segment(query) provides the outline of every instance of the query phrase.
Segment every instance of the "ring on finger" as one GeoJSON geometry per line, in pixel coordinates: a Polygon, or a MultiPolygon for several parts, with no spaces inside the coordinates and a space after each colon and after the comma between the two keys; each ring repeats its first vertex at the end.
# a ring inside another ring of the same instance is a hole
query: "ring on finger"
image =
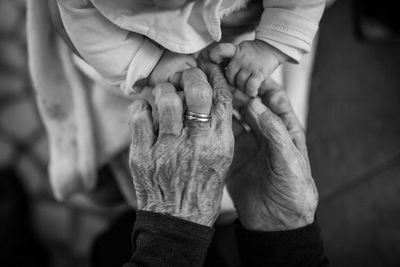
{"type": "Polygon", "coordinates": [[[212,121],[211,120],[211,116],[210,114],[198,113],[187,111],[185,113],[185,118],[188,120],[199,122],[204,122],[204,123],[212,121]]]}

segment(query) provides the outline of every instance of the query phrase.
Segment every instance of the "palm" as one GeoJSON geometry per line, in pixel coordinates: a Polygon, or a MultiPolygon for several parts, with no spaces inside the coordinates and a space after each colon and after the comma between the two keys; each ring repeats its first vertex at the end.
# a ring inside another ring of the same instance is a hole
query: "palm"
{"type": "MultiPolygon", "coordinates": [[[[313,221],[318,198],[318,194],[311,174],[305,141],[304,132],[293,112],[284,91],[275,85],[268,86],[264,83],[264,90],[263,103],[257,100],[251,101],[247,109],[247,117],[258,137],[259,143],[256,147],[255,156],[238,172],[230,176],[227,182],[228,189],[236,206],[240,221],[246,228],[268,231],[273,231],[293,229],[306,225],[313,221]]],[[[241,143],[240,137],[245,137],[247,142],[248,137],[241,136],[235,141],[241,143]]],[[[235,154],[240,155],[241,151],[236,150],[235,154]]]]}

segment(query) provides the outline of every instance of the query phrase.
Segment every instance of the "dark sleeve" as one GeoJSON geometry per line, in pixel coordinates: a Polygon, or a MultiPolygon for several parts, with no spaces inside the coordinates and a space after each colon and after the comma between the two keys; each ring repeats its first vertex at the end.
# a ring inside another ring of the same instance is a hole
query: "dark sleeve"
{"type": "Polygon", "coordinates": [[[202,266],[210,243],[214,232],[212,228],[201,225],[195,223],[170,216],[152,212],[142,211],[137,211],[137,216],[132,235],[133,255],[129,263],[125,263],[124,267],[149,266],[172,266],[176,267],[183,266],[202,266]]]}
{"type": "Polygon", "coordinates": [[[240,258],[243,266],[247,267],[252,266],[301,267],[313,267],[328,266],[328,261],[324,254],[323,244],[320,233],[320,229],[316,221],[312,224],[296,230],[272,232],[263,232],[246,230],[238,221],[235,224],[235,229],[239,250],[240,258]]]}

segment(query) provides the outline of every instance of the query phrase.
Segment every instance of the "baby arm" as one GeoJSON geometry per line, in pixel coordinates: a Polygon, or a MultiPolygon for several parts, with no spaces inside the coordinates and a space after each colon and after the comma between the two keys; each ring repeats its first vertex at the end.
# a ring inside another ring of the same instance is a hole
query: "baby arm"
{"type": "Polygon", "coordinates": [[[210,52],[210,59],[217,63],[221,62],[223,58],[229,58],[231,59],[226,69],[226,77],[231,84],[246,92],[250,96],[255,96],[262,82],[266,80],[278,66],[287,60],[294,62],[299,62],[303,54],[309,52],[311,47],[312,42],[318,28],[318,24],[324,10],[325,0],[263,0],[264,10],[260,23],[256,31],[256,35],[255,40],[249,41],[245,41],[237,45],[227,43],[216,45],[210,52]]]}
{"type": "Polygon", "coordinates": [[[110,85],[121,88],[126,94],[130,94],[138,92],[139,88],[134,86],[137,82],[146,79],[150,75],[157,63],[163,55],[164,49],[160,47],[147,38],[135,33],[120,28],[110,22],[104,17],[99,12],[88,0],[58,0],[61,16],[68,35],[83,58],[92,66],[108,81],[110,85]]]}
{"type": "Polygon", "coordinates": [[[154,86],[160,83],[167,82],[173,83],[176,88],[180,87],[180,82],[182,74],[185,70],[192,68],[197,67],[197,63],[195,58],[191,55],[180,54],[165,50],[164,54],[158,63],[155,67],[149,78],[149,85],[154,86]]]}

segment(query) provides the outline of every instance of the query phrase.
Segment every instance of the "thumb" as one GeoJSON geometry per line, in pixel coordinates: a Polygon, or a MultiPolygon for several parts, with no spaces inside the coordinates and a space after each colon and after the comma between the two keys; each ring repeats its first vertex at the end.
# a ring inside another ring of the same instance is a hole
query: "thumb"
{"type": "Polygon", "coordinates": [[[280,118],[264,105],[259,98],[255,98],[249,102],[248,109],[249,122],[252,126],[261,136],[268,144],[269,149],[273,156],[281,158],[282,156],[285,157],[285,155],[290,155],[293,147],[293,143],[290,136],[288,131],[283,122],[280,118]]]}
{"type": "Polygon", "coordinates": [[[221,43],[217,45],[210,51],[210,55],[209,56],[212,61],[217,64],[219,64],[226,58],[230,59],[233,58],[236,52],[236,47],[234,44],[228,43],[221,43]]]}

